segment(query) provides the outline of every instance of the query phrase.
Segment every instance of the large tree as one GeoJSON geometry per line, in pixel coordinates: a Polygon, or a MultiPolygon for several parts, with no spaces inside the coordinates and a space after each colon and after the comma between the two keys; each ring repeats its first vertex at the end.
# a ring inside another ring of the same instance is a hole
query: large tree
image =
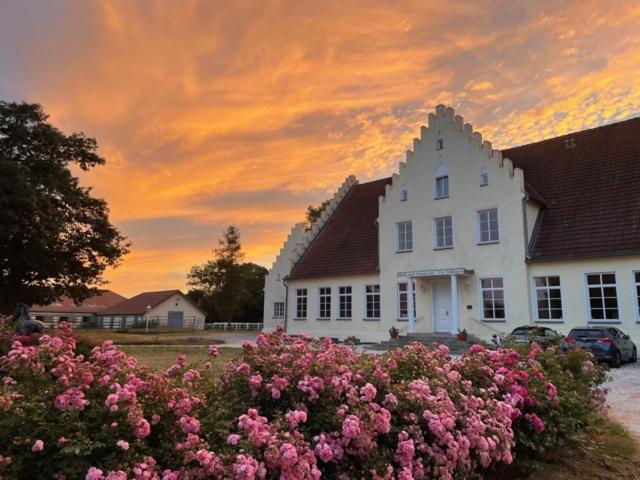
{"type": "Polygon", "coordinates": [[[128,242],[110,222],[106,201],[91,196],[91,189],[82,186],[69,168],[74,165],[84,171],[106,162],[96,152],[98,143],[80,133],[66,135],[47,122],[47,116],[38,104],[0,102],[0,312],[10,312],[17,302],[32,304],[48,303],[65,294],[79,301],[94,293],[97,287],[104,283],[103,274],[107,267],[115,267],[127,250],[128,242]]]}
{"type": "Polygon", "coordinates": [[[262,319],[264,278],[268,270],[256,264],[250,263],[242,263],[243,255],[241,249],[240,234],[237,228],[229,225],[218,242],[218,246],[214,251],[214,259],[193,267],[187,277],[187,281],[190,288],[188,295],[199,303],[201,307],[207,314],[209,320],[229,322],[236,321],[258,321],[262,319]]]}

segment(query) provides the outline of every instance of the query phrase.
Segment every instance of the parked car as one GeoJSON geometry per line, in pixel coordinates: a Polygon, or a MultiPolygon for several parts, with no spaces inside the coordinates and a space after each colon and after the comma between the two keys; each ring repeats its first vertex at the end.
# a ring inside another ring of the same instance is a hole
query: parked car
{"type": "Polygon", "coordinates": [[[536,325],[525,325],[514,329],[504,340],[504,343],[529,344],[535,342],[544,347],[554,343],[561,344],[563,339],[562,335],[550,328],[536,325]]]}
{"type": "Polygon", "coordinates": [[[597,360],[609,363],[611,367],[616,368],[620,367],[623,362],[628,362],[635,363],[637,360],[637,349],[630,337],[618,329],[613,327],[582,327],[572,329],[567,337],[565,338],[564,347],[568,349],[578,347],[590,351],[597,360]]]}

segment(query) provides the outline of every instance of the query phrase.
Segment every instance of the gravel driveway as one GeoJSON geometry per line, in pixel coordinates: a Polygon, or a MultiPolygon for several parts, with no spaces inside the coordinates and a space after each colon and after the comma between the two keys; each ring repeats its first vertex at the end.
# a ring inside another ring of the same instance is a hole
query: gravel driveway
{"type": "Polygon", "coordinates": [[[611,380],[604,385],[609,388],[608,401],[610,408],[610,414],[617,420],[627,427],[627,429],[640,438],[640,363],[634,364],[624,364],[620,369],[610,369],[611,380]]]}

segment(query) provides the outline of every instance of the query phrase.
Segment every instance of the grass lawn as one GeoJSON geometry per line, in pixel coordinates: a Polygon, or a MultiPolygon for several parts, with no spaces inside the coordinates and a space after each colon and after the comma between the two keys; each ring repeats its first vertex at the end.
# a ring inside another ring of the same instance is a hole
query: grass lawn
{"type": "MultiPolygon", "coordinates": [[[[211,360],[209,355],[207,346],[195,345],[178,345],[174,346],[156,345],[123,345],[119,347],[128,355],[131,355],[137,358],[139,366],[145,365],[155,370],[164,370],[174,363],[178,355],[183,354],[187,356],[187,361],[188,365],[193,365],[211,360]]],[[[214,372],[217,374],[221,373],[223,368],[226,363],[233,359],[238,358],[242,355],[242,349],[236,348],[223,348],[220,348],[220,354],[213,363],[214,367],[214,372]]]]}
{"type": "Polygon", "coordinates": [[[581,438],[560,446],[554,451],[547,453],[544,458],[530,466],[528,475],[511,471],[500,471],[486,477],[487,480],[610,480],[627,479],[640,480],[640,452],[637,440],[630,435],[621,425],[607,418],[603,417],[596,425],[585,430],[581,438]]]}
{"type": "Polygon", "coordinates": [[[97,345],[106,340],[112,340],[118,345],[198,345],[221,344],[225,342],[210,338],[210,333],[202,330],[171,330],[156,332],[145,334],[144,330],[123,330],[123,331],[104,329],[78,329],[75,332],[79,340],[87,342],[93,345],[97,345]]]}

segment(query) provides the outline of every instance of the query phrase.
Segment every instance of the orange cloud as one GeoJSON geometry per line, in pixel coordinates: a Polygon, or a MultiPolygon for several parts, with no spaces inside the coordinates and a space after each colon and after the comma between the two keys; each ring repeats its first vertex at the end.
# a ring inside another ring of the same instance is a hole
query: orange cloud
{"type": "Polygon", "coordinates": [[[306,206],[324,200],[349,173],[367,180],[391,174],[436,103],[451,105],[498,147],[510,146],[637,115],[640,109],[640,6],[637,2],[543,1],[532,4],[507,3],[497,6],[490,0],[449,4],[419,0],[359,2],[211,2],[190,0],[170,3],[114,1],[90,2],[70,1],[55,4],[18,2],[4,6],[0,22],[0,43],[8,47],[0,60],[0,97],[40,102],[64,131],[79,130],[97,138],[108,164],[82,176],[82,180],[110,203],[112,220],[133,240],[133,250],[120,268],[107,274],[115,290],[127,295],[153,288],[183,287],[189,266],[207,260],[224,226],[232,223],[240,227],[247,260],[270,265],[292,223],[302,220],[306,206]]]}

